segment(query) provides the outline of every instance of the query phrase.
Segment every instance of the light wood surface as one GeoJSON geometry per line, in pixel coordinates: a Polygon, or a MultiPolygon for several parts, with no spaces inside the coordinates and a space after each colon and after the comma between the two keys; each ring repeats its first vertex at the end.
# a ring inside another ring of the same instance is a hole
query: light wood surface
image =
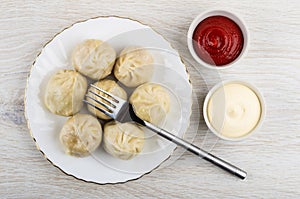
{"type": "Polygon", "coordinates": [[[178,0],[168,1],[98,1],[94,0],[66,1],[61,0],[43,1],[28,0],[24,1],[16,1],[2,0],[0,10],[0,125],[0,198],[151,198],[269,198],[296,198],[300,196],[300,89],[300,5],[298,0],[282,1],[248,1],[244,0],[210,1],[195,0],[191,1],[178,0]],[[165,37],[182,55],[190,73],[197,100],[201,106],[208,89],[221,80],[236,79],[245,80],[256,85],[264,95],[267,111],[262,128],[249,139],[239,142],[232,142],[220,140],[208,132],[201,115],[199,123],[197,115],[203,114],[194,106],[190,130],[185,134],[188,141],[195,137],[193,142],[232,162],[248,171],[248,177],[245,182],[233,177],[202,160],[180,149],[175,151],[174,155],[158,169],[138,180],[116,185],[99,185],[80,181],[66,175],[46,161],[36,147],[29,134],[24,116],[24,91],[31,64],[44,44],[64,28],[75,22],[100,15],[117,15],[133,18],[151,26],[165,37]],[[196,15],[208,9],[230,9],[241,16],[249,28],[251,39],[248,54],[236,67],[220,72],[205,69],[194,62],[188,51],[185,38],[190,23],[196,15]]]}

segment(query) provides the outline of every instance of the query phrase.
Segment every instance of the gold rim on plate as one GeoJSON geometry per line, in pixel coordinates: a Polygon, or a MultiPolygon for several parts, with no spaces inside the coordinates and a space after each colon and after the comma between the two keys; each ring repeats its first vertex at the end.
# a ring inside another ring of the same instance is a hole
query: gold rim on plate
{"type": "MultiPolygon", "coordinates": [[[[117,18],[126,19],[137,22],[141,24],[149,27],[166,41],[168,42],[171,48],[177,52],[180,59],[180,60],[185,67],[186,72],[189,84],[190,84],[191,88],[193,91],[192,84],[190,79],[190,75],[181,55],[179,53],[171,44],[167,39],[156,31],[150,26],[139,21],[128,17],[124,17],[115,15],[110,15],[106,16],[99,16],[79,21],[78,21],[63,29],[59,32],[54,35],[49,41],[44,44],[41,50],[37,55],[30,67],[30,71],[27,78],[25,91],[24,100],[24,110],[25,120],[26,120],[30,135],[33,140],[35,144],[37,149],[50,164],[57,168],[67,176],[71,176],[76,179],[84,182],[96,184],[101,185],[110,185],[123,184],[128,182],[137,180],[159,168],[162,164],[168,160],[177,148],[177,145],[168,157],[164,160],[157,166],[148,172],[147,172],[136,178],[130,179],[123,182],[107,183],[101,183],[92,181],[88,181],[81,178],[79,178],[72,174],[70,174],[66,172],[58,166],[53,163],[45,154],[40,148],[36,140],[33,135],[32,131],[29,124],[29,120],[26,113],[26,107],[27,95],[26,97],[28,87],[29,79],[31,75],[33,67],[35,64],[37,59],[40,55],[43,49],[51,42],[60,34],[64,31],[72,27],[76,24],[82,23],[93,19],[104,18],[108,18],[112,17],[117,18]]],[[[190,116],[188,117],[191,117],[192,111],[192,106],[191,104],[190,116]]],[[[187,130],[190,124],[190,119],[188,122],[187,130]]],[[[182,135],[183,138],[186,132],[183,132],[183,137],[182,135]]],[[[191,99],[192,99],[192,94],[190,95],[191,99]]]]}

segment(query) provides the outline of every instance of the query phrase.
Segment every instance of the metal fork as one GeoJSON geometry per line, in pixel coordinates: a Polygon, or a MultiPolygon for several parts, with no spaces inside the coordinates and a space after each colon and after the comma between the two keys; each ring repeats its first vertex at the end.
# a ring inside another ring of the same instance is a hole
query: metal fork
{"type": "Polygon", "coordinates": [[[100,101],[86,94],[85,96],[100,105],[105,108],[100,108],[94,104],[86,100],[82,100],[88,105],[93,107],[103,113],[121,123],[127,122],[131,122],[133,121],[141,125],[146,127],[159,135],[172,142],[186,149],[196,155],[210,162],[228,172],[242,179],[246,178],[247,174],[246,172],[231,164],[221,159],[198,147],[174,135],[169,132],[158,127],[150,123],[139,118],[134,112],[132,105],[126,101],[118,97],[113,95],[102,89],[95,86],[94,84],[89,85],[102,93],[108,96],[100,95],[90,90],[88,92],[102,99],[104,101],[100,101]]]}

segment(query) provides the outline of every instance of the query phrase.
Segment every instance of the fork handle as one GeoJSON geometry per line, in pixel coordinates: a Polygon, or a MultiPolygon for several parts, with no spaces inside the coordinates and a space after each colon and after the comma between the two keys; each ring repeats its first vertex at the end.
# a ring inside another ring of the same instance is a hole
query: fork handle
{"type": "Polygon", "coordinates": [[[241,169],[219,158],[200,148],[174,135],[169,132],[158,127],[148,122],[144,121],[145,126],[159,135],[172,142],[186,149],[196,155],[210,162],[215,165],[232,174],[240,178],[241,179],[245,179],[247,175],[247,173],[241,169]]]}

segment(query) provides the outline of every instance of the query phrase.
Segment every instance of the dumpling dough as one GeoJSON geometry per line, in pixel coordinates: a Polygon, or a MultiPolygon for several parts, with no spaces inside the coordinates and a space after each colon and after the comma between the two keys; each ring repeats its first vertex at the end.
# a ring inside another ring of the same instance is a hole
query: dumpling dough
{"type": "Polygon", "coordinates": [[[138,117],[139,117],[144,120],[157,125],[161,125],[170,109],[170,97],[168,92],[165,88],[158,84],[152,83],[146,83],[136,88],[130,98],[130,102],[133,106],[134,110],[138,117]]]}
{"type": "Polygon", "coordinates": [[[60,133],[60,141],[64,147],[67,154],[75,156],[85,156],[94,151],[100,144],[102,140],[102,129],[101,125],[98,120],[94,117],[90,115],[86,114],[76,114],[76,115],[68,119],[64,125],[60,133]]]}
{"type": "Polygon", "coordinates": [[[114,70],[114,74],[117,79],[122,83],[128,87],[135,87],[140,85],[150,80],[151,77],[153,73],[153,58],[151,54],[145,49],[144,49],[137,47],[127,47],[121,52],[120,56],[117,61],[114,70]]]}
{"type": "Polygon", "coordinates": [[[87,82],[86,78],[81,75],[77,72],[72,70],[59,70],[51,77],[48,83],[46,88],[44,101],[46,106],[52,113],[64,116],[70,116],[76,114],[81,108],[83,104],[82,101],[86,92],[87,88],[87,82]]]}
{"type": "Polygon", "coordinates": [[[114,121],[107,123],[104,127],[104,132],[103,143],[105,151],[114,156],[115,157],[125,160],[131,159],[142,151],[144,144],[144,134],[143,130],[136,125],[132,123],[119,123],[115,121],[114,121]]]}
{"type": "MultiPolygon", "coordinates": [[[[127,94],[124,89],[119,86],[115,81],[111,80],[102,80],[92,84],[108,92],[125,100],[127,100],[127,94]]],[[[111,118],[93,107],[89,105],[88,106],[88,110],[94,115],[101,119],[105,119],[106,120],[111,119],[111,118]]],[[[105,100],[102,99],[89,92],[88,91],[88,95],[99,101],[106,103],[105,100]]],[[[92,87],[90,87],[89,90],[93,91],[96,93],[101,95],[102,96],[107,97],[107,95],[103,93],[92,87]]],[[[88,98],[87,97],[87,101],[97,106],[106,110],[105,108],[92,100],[88,98]]]]}
{"type": "Polygon", "coordinates": [[[84,75],[92,79],[97,80],[102,79],[109,75],[111,72],[116,59],[116,52],[109,44],[104,42],[100,40],[92,39],[88,39],[76,46],[72,54],[72,63],[75,69],[84,75]]]}

